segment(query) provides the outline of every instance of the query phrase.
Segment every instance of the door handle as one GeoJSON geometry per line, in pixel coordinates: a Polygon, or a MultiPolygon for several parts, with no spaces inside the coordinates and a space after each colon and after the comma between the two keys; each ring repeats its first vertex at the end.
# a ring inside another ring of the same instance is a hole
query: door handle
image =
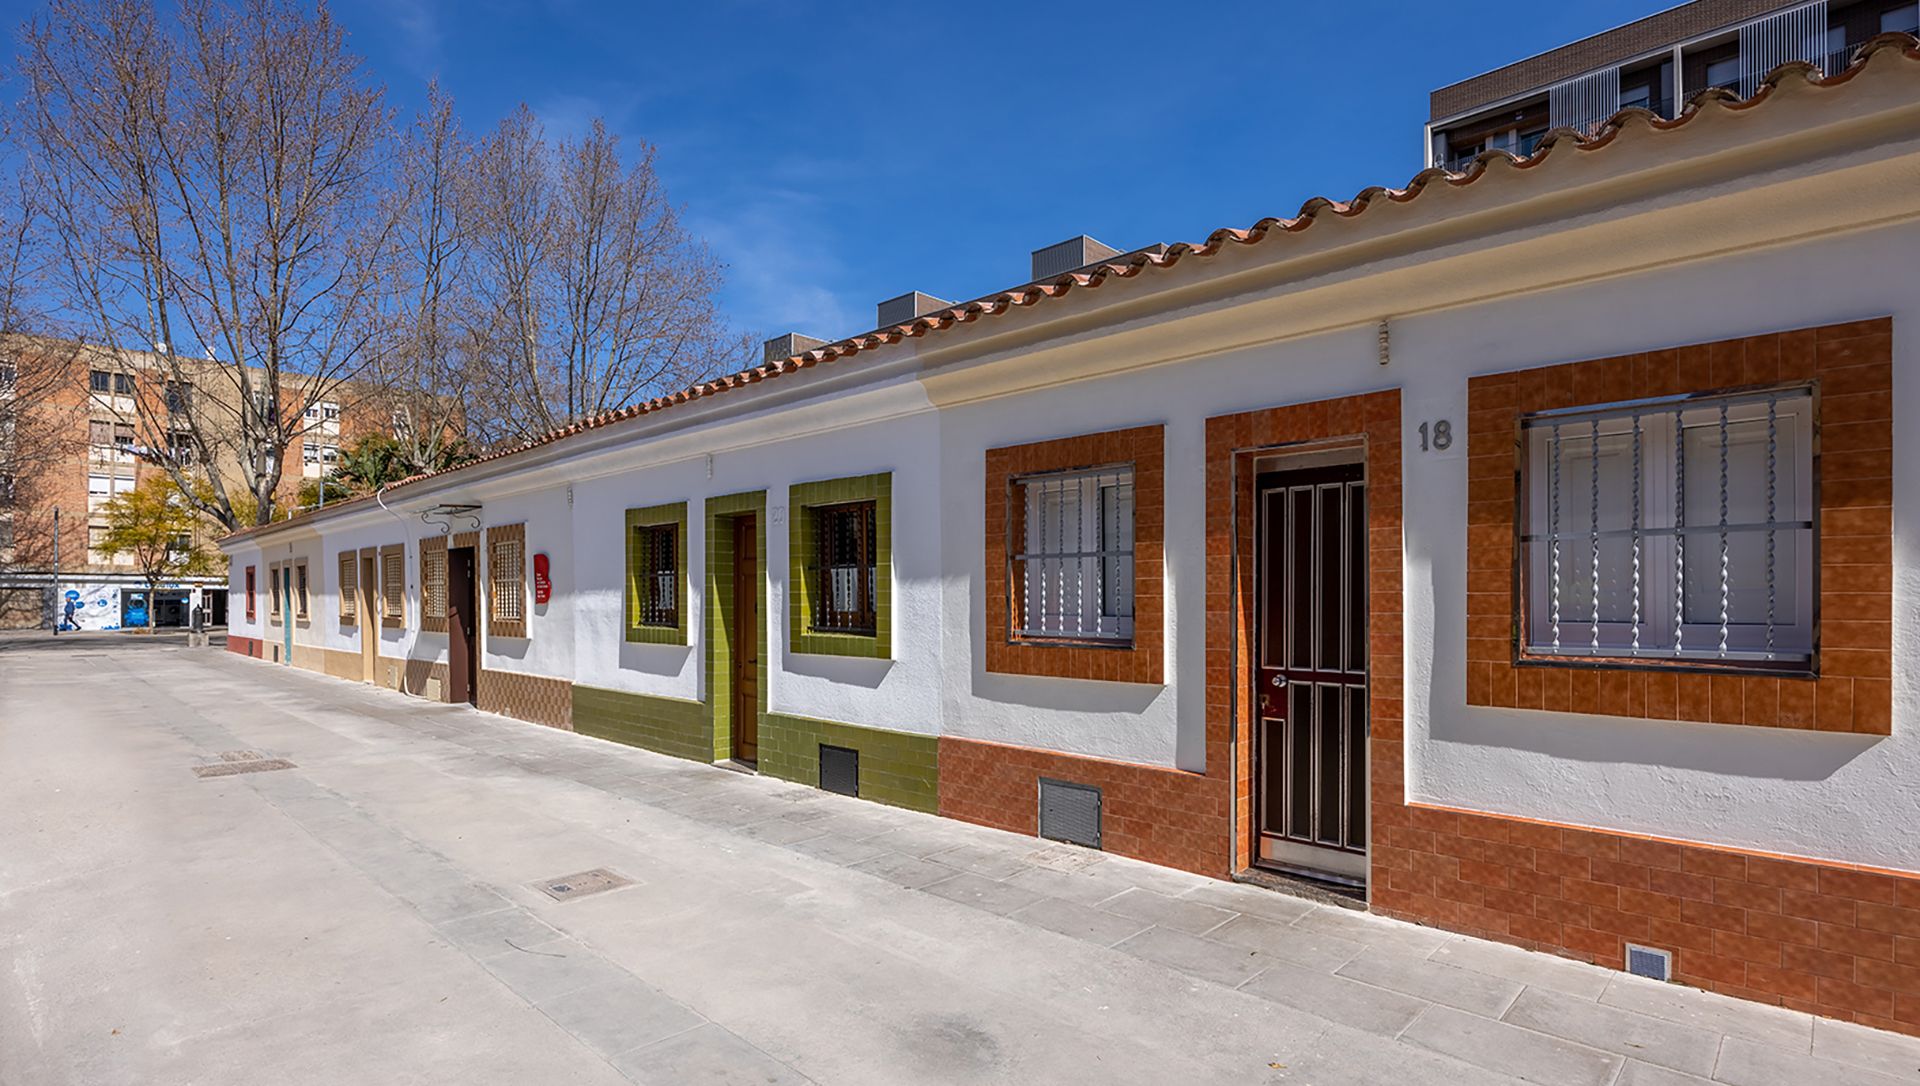
{"type": "Polygon", "coordinates": [[[1288,679],[1283,675],[1275,674],[1269,677],[1269,683],[1270,687],[1277,690],[1286,688],[1288,684],[1288,679]]]}

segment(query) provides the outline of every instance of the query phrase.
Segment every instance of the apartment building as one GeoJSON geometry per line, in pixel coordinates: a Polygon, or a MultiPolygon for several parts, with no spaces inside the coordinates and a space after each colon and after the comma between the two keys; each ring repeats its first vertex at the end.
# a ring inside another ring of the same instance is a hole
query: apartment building
{"type": "Polygon", "coordinates": [[[1909,469],[1920,404],[1920,41],[1881,37],[1837,71],[1788,64],[1741,99],[1710,95],[1676,122],[1629,110],[1589,135],[1560,134],[1521,160],[1500,156],[1167,248],[1112,254],[958,305],[933,300],[866,334],[782,351],[763,364],[387,491],[229,537],[232,651],[623,743],[1229,879],[1312,879],[1384,914],[1875,1026],[1920,1032],[1920,976],[1905,951],[1920,929],[1920,689],[1901,647],[1920,637],[1911,554],[1892,545],[1920,530],[1920,476],[1909,469]]]}
{"type": "Polygon", "coordinates": [[[1752,96],[1769,73],[1788,61],[1806,61],[1827,74],[1846,69],[1862,45],[1880,33],[1920,34],[1920,4],[1912,0],[1826,0],[1782,5],[1778,0],[1694,0],[1679,6],[1434,91],[1427,128],[1426,164],[1460,171],[1488,150],[1530,156],[1551,129],[1571,128],[1588,134],[1623,108],[1642,108],[1661,118],[1675,118],[1689,101],[1714,88],[1741,98],[1752,96]]]}
{"type": "MultiPolygon", "coordinates": [[[[208,361],[167,359],[154,353],[92,350],[67,343],[22,342],[13,345],[12,369],[31,351],[59,370],[60,381],[23,412],[21,425],[34,429],[42,451],[30,478],[13,481],[19,508],[9,516],[0,571],[0,628],[48,627],[68,620],[67,603],[75,604],[70,624],[82,629],[185,625],[197,607],[212,625],[226,621],[227,586],[224,576],[183,577],[165,586],[153,597],[130,556],[102,552],[106,503],[151,478],[164,477],[168,460],[216,474],[230,486],[244,487],[237,442],[218,439],[223,431],[237,432],[238,389],[229,369],[208,361]],[[214,462],[201,465],[188,420],[197,418],[214,436],[214,462]]],[[[304,431],[286,450],[279,501],[294,504],[302,479],[318,478],[337,463],[342,444],[362,433],[390,425],[376,396],[354,384],[342,387],[337,400],[313,401],[297,385],[282,392],[285,410],[303,410],[304,431]]],[[[181,541],[182,547],[211,547],[217,533],[210,525],[181,541]]]]}

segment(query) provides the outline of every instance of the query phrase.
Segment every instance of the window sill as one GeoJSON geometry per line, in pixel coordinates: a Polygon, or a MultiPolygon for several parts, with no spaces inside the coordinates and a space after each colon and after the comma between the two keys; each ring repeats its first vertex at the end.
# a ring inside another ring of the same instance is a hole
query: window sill
{"type": "Polygon", "coordinates": [[[1820,676],[1817,660],[1794,659],[1770,663],[1757,660],[1721,660],[1701,658],[1664,659],[1628,656],[1550,655],[1523,652],[1514,655],[1513,667],[1527,669],[1558,669],[1756,677],[1798,679],[1816,679],[1820,676]]]}
{"type": "Polygon", "coordinates": [[[642,644],[674,645],[683,646],[689,643],[685,626],[666,627],[662,626],[630,626],[625,632],[625,639],[627,643],[642,644]]]}
{"type": "Polygon", "coordinates": [[[1125,652],[1134,650],[1136,646],[1133,640],[1020,637],[1016,636],[1007,638],[1005,643],[1011,646],[1040,648],[1109,650],[1125,652]]]}
{"type": "Polygon", "coordinates": [[[890,659],[890,645],[878,634],[850,634],[807,630],[794,633],[788,651],[795,654],[821,655],[879,659],[890,659]]]}

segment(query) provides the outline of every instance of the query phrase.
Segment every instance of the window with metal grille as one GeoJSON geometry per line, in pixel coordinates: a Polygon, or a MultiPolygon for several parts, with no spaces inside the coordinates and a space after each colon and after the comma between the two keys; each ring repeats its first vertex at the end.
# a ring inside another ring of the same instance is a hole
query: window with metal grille
{"type": "Polygon", "coordinates": [[[281,566],[275,565],[269,568],[270,603],[269,616],[276,621],[280,618],[282,611],[281,588],[281,566]]]}
{"type": "Polygon", "coordinates": [[[248,566],[245,570],[245,614],[248,621],[253,621],[256,617],[256,600],[257,594],[256,567],[248,566]]]}
{"type": "Polygon", "coordinates": [[[445,546],[423,547],[421,588],[424,617],[428,619],[445,619],[448,615],[448,556],[445,546]]]}
{"type": "Polygon", "coordinates": [[[1805,385],[1540,413],[1522,418],[1521,541],[1525,582],[1520,626],[1525,655],[1629,663],[1677,663],[1768,670],[1806,670],[1813,660],[1816,595],[1815,395],[1805,385]]]}
{"type": "Polygon", "coordinates": [[[295,589],[295,617],[299,619],[307,619],[309,612],[309,594],[308,567],[305,562],[300,562],[295,567],[294,577],[295,589]]]}
{"type": "Polygon", "coordinates": [[[810,508],[816,533],[817,557],[817,601],[812,609],[812,627],[815,631],[872,635],[876,633],[876,505],[872,500],[810,508]]]}
{"type": "Polygon", "coordinates": [[[638,602],[638,621],[641,626],[677,628],[679,620],[679,586],[678,523],[635,526],[638,561],[636,571],[638,602]]]}
{"type": "Polygon", "coordinates": [[[1017,638],[1111,643],[1132,641],[1134,608],[1134,489],[1132,467],[1115,467],[1019,477],[1012,480],[1009,550],[1012,635],[1017,638]]]}
{"type": "Polygon", "coordinates": [[[490,593],[493,617],[499,620],[513,622],[524,618],[525,584],[523,542],[518,539],[501,539],[490,542],[490,593]]]}
{"type": "Polygon", "coordinates": [[[357,556],[355,552],[347,551],[337,555],[338,571],[339,616],[343,624],[352,624],[357,618],[357,556]]]}
{"type": "Polygon", "coordinates": [[[402,621],[404,614],[404,573],[403,554],[385,553],[381,565],[381,582],[383,618],[397,625],[402,621]]]}

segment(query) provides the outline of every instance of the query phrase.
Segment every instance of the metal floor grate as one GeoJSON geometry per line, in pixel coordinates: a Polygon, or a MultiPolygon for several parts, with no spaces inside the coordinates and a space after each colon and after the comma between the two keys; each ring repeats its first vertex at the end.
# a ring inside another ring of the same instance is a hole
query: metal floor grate
{"type": "Polygon", "coordinates": [[[252,751],[222,752],[219,762],[192,767],[195,774],[202,779],[296,768],[295,764],[285,759],[268,757],[252,751]]]}
{"type": "Polygon", "coordinates": [[[557,901],[568,901],[633,885],[635,881],[606,868],[597,868],[586,871],[536,882],[528,885],[557,901]]]}

